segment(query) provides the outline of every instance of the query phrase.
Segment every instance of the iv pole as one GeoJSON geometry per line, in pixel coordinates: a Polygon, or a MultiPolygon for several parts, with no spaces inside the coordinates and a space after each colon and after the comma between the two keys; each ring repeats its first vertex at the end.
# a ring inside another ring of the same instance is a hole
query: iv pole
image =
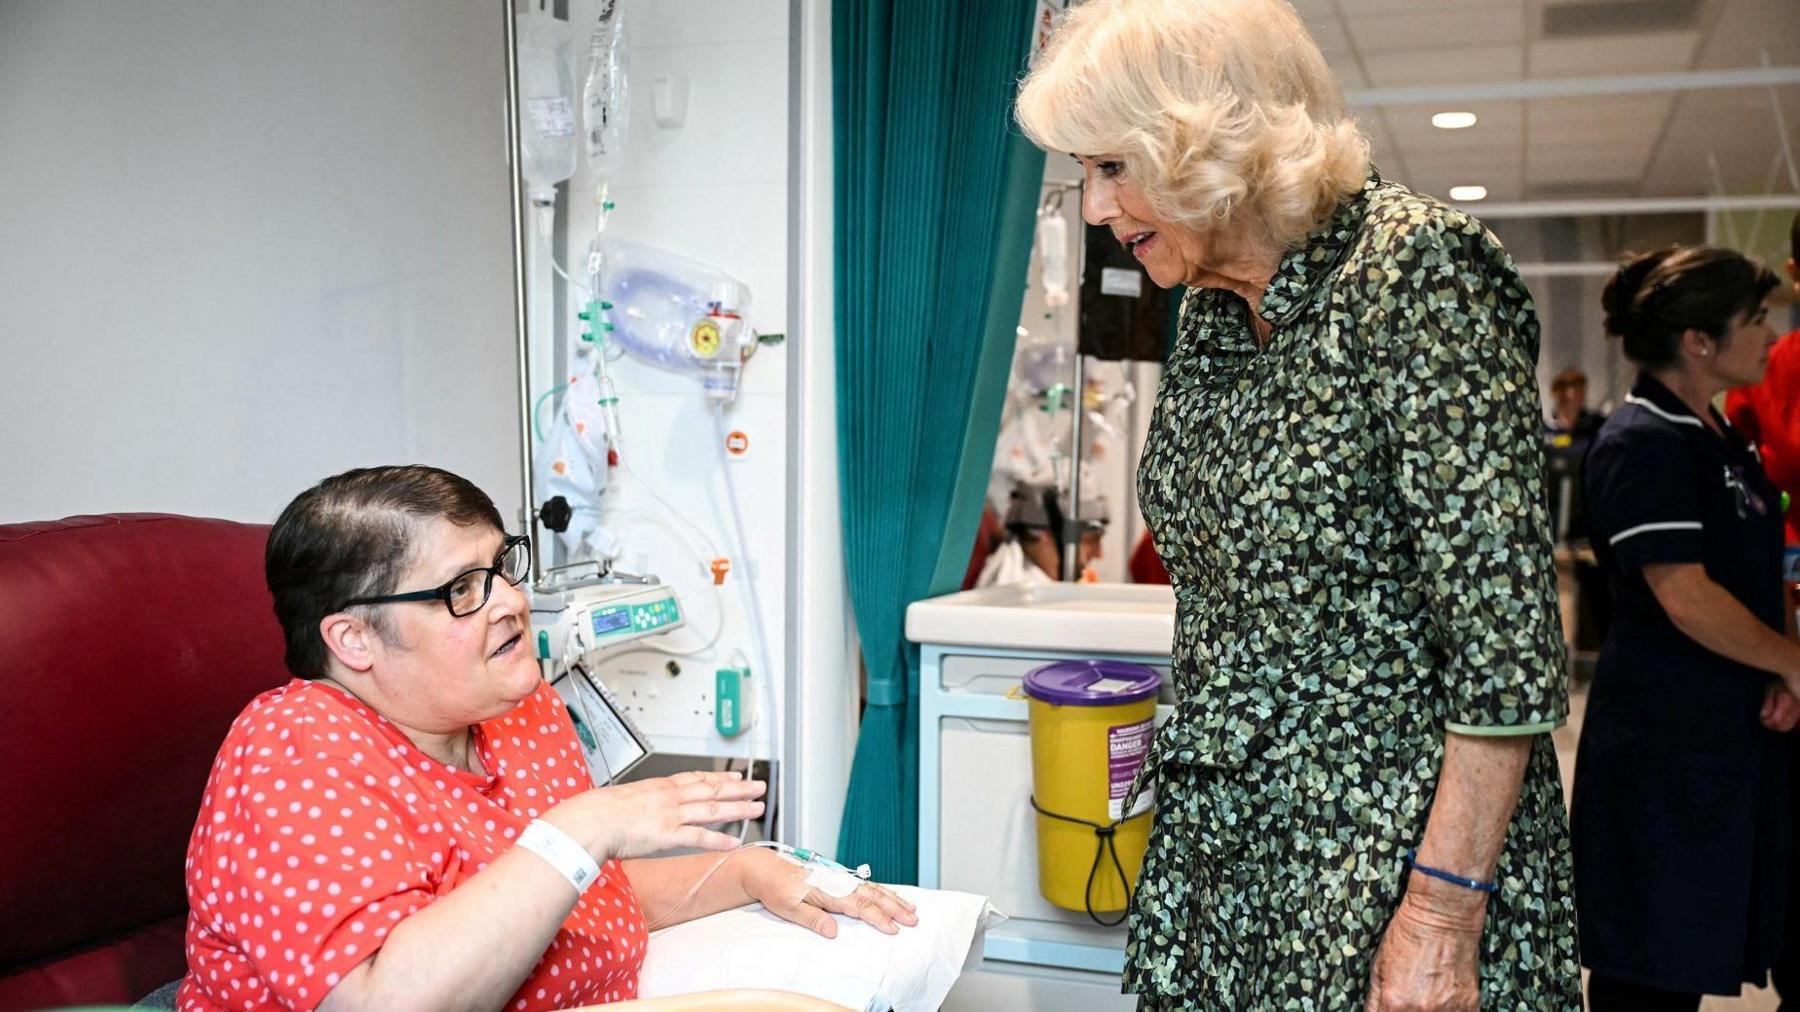
{"type": "MultiPolygon", "coordinates": [[[[1070,515],[1064,518],[1063,529],[1059,532],[1063,580],[1077,583],[1081,578],[1079,566],[1079,548],[1083,540],[1083,528],[1080,522],[1081,498],[1081,465],[1084,459],[1085,363],[1077,336],[1071,409],[1072,419],[1069,493],[1070,515]]],[[[1063,199],[1070,192],[1081,194],[1082,183],[1045,183],[1046,192],[1040,203],[1040,208],[1047,211],[1053,207],[1060,213],[1063,199]]],[[[1078,245],[1079,253],[1075,282],[1077,292],[1085,273],[1085,240],[1078,245]]]]}
{"type": "MultiPolygon", "coordinates": [[[[537,543],[538,527],[534,484],[530,384],[530,357],[528,337],[524,251],[524,195],[520,149],[518,52],[516,34],[517,0],[502,0],[501,9],[504,19],[504,38],[506,46],[506,87],[505,122],[510,185],[515,340],[517,353],[520,451],[521,528],[537,543]]],[[[534,587],[542,576],[541,551],[531,551],[531,582],[534,587]]]]}

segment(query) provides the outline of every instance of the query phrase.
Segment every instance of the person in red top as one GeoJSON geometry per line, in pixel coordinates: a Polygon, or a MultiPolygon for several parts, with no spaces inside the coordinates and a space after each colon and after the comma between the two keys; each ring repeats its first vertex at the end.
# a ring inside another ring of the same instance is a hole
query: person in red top
{"type": "Polygon", "coordinates": [[[187,972],[176,999],[182,1010],[471,1008],[552,1009],[632,998],[648,929],[754,902],[829,937],[836,933],[832,912],[852,914],[890,933],[917,920],[907,903],[873,883],[837,899],[808,885],[806,870],[765,849],[662,858],[645,856],[677,847],[730,852],[738,841],[703,826],[758,816],[764,785],[729,774],[698,772],[595,789],[563,702],[544,682],[529,643],[528,606],[517,586],[529,569],[529,541],[505,535],[492,500],[466,480],[433,467],[359,469],[325,480],[290,503],[271,531],[265,565],[294,680],[255,699],[235,721],[214,763],[187,855],[187,972]]]}
{"type": "MultiPolygon", "coordinates": [[[[1771,351],[1765,376],[1759,383],[1727,392],[1725,413],[1732,426],[1757,447],[1767,476],[1776,487],[1789,495],[1786,529],[1787,545],[1800,545],[1800,488],[1800,328],[1783,335],[1771,351]]],[[[1800,295],[1800,214],[1796,214],[1790,226],[1790,256],[1785,266],[1795,292],[1800,295]]]]}

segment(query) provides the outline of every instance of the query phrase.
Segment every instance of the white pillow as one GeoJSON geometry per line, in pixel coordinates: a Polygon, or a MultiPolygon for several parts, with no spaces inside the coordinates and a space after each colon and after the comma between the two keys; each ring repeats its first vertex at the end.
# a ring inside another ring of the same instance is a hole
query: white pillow
{"type": "Polygon", "coordinates": [[[639,998],[654,998],[727,988],[765,988],[798,992],[854,1009],[932,1012],[939,1008],[964,968],[980,959],[985,930],[1006,919],[983,896],[897,885],[891,889],[916,906],[920,923],[891,937],[858,920],[838,915],[838,938],[828,939],[773,915],[758,904],[691,921],[652,934],[639,979],[639,998]]]}

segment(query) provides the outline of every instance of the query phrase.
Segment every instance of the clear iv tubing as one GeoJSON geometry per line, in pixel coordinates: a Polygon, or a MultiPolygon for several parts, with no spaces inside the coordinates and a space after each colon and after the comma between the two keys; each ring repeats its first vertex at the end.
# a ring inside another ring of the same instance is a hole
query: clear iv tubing
{"type": "MultiPolygon", "coordinates": [[[[754,771],[754,760],[755,742],[753,734],[745,733],[745,775],[750,776],[754,771]]],[[[742,669],[749,666],[748,658],[740,650],[733,648],[730,662],[742,669]]],[[[737,836],[740,843],[747,841],[749,833],[750,820],[746,819],[740,824],[737,836]]],[[[773,837],[765,818],[763,837],[768,840],[773,837]]],[[[773,809],[773,804],[766,805],[765,816],[773,809]]],[[[772,778],[775,766],[772,762],[769,766],[772,778]]],[[[765,671],[764,682],[769,681],[771,676],[765,671]]],[[[723,624],[723,616],[721,612],[721,627],[723,624]]]]}
{"type": "Polygon", "coordinates": [[[699,572],[710,575],[710,560],[719,556],[715,549],[710,557],[696,547],[685,531],[670,521],[665,515],[640,508],[621,511],[614,516],[615,524],[621,524],[636,519],[640,519],[656,525],[677,538],[699,565],[699,572]]]}
{"type": "MultiPolygon", "coordinates": [[[[783,753],[782,724],[775,711],[774,678],[775,672],[770,660],[760,600],[748,571],[748,546],[732,470],[733,465],[727,456],[723,403],[714,403],[713,408],[717,451],[726,488],[726,497],[732,521],[738,555],[744,571],[738,579],[757,653],[757,659],[763,673],[761,685],[765,698],[764,717],[771,722],[771,761],[769,765],[769,797],[777,797],[779,761],[783,753]]],[[[773,837],[775,805],[765,807],[764,837],[773,837]]]]}
{"type": "Polygon", "coordinates": [[[577,280],[569,275],[565,269],[558,263],[551,236],[546,229],[539,229],[540,237],[543,242],[547,260],[555,274],[563,279],[566,283],[591,294],[593,289],[587,283],[577,280]]]}
{"type": "Polygon", "coordinates": [[[721,555],[705,530],[690,520],[686,520],[680,512],[656,492],[654,488],[640,477],[630,465],[625,454],[619,456],[619,465],[633,480],[647,494],[671,516],[683,519],[691,530],[698,535],[702,544],[717,557],[721,555]]]}
{"type": "Polygon", "coordinates": [[[655,921],[646,925],[646,932],[657,930],[667,925],[690,903],[700,890],[729,860],[750,849],[759,848],[771,849],[795,861],[801,865],[816,864],[835,869],[865,881],[869,878],[868,865],[853,870],[814,851],[798,848],[771,840],[762,840],[743,844],[723,854],[690,888],[683,898],[655,921]]]}
{"type": "MultiPolygon", "coordinates": [[[[726,620],[722,595],[717,588],[709,583],[717,619],[712,631],[703,644],[694,647],[674,648],[658,645],[634,645],[616,652],[598,651],[607,661],[642,653],[656,653],[679,657],[692,657],[708,651],[715,646],[722,635],[726,620]]],[[[679,530],[662,518],[647,511],[638,510],[628,512],[617,518],[618,522],[640,517],[663,527],[680,538],[679,530]]],[[[705,568],[705,561],[685,539],[681,539],[684,545],[705,568]]]]}

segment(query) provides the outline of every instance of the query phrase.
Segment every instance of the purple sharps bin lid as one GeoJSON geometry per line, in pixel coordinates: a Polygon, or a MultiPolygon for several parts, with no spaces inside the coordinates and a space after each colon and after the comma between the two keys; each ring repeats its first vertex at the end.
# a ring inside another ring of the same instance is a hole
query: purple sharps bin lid
{"type": "Polygon", "coordinates": [[[1031,670],[1024,678],[1024,691],[1032,698],[1058,705],[1101,706],[1136,702],[1157,695],[1163,677],[1151,667],[1115,661],[1081,660],[1055,663],[1031,670]]]}

